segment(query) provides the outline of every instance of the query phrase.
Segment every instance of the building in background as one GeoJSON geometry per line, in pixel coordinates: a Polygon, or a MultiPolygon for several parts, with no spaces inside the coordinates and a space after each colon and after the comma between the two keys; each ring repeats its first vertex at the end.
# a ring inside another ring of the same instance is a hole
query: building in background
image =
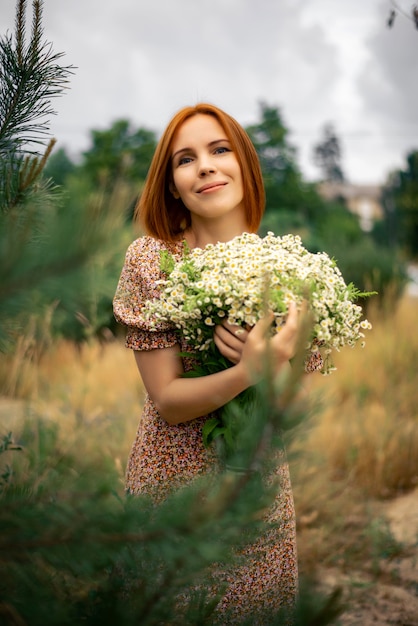
{"type": "Polygon", "coordinates": [[[358,215],[360,223],[362,229],[367,232],[371,230],[374,221],[383,218],[383,209],[381,203],[381,187],[377,185],[357,185],[345,182],[323,182],[318,184],[318,190],[322,197],[328,200],[343,200],[351,212],[358,215]]]}

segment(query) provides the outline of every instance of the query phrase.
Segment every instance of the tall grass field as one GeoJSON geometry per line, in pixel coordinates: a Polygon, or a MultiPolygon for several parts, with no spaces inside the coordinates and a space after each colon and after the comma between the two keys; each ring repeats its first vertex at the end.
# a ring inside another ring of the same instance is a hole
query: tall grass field
{"type": "MultiPolygon", "coordinates": [[[[373,548],[370,538],[374,522],[374,504],[414,489],[418,483],[418,429],[417,398],[418,368],[418,299],[405,296],[391,313],[372,310],[367,314],[373,325],[364,348],[345,348],[336,358],[337,371],[330,376],[309,375],[306,380],[305,418],[288,435],[288,450],[298,522],[300,569],[311,575],[319,564],[339,567],[347,570],[371,558],[373,548]]],[[[24,484],[42,484],[44,490],[57,489],[64,493],[72,474],[85,475],[87,485],[97,484],[123,495],[124,469],[140,416],[144,392],[132,353],[124,347],[121,336],[104,344],[93,340],[80,347],[66,341],[39,346],[30,332],[19,343],[13,355],[2,355],[0,365],[1,396],[0,401],[1,437],[11,433],[20,450],[9,450],[0,456],[2,470],[7,466],[7,480],[20,481],[24,484]]]]}

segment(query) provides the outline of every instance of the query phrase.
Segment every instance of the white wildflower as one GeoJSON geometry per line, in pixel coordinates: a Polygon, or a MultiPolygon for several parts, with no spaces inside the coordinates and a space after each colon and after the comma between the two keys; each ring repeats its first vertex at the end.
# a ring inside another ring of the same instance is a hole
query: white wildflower
{"type": "Polygon", "coordinates": [[[304,299],[308,299],[313,321],[313,335],[306,350],[315,357],[320,351],[325,357],[323,373],[330,373],[335,369],[330,360],[330,354],[346,345],[352,346],[365,337],[362,331],[371,329],[371,324],[366,320],[361,320],[362,308],[353,302],[352,294],[334,261],[324,252],[314,254],[305,249],[299,236],[289,235],[277,237],[270,231],[263,239],[253,233],[245,233],[226,243],[211,244],[202,249],[192,249],[184,259],[174,264],[174,268],[166,280],[158,281],[162,291],[161,298],[147,302],[144,315],[151,323],[151,327],[157,329],[160,322],[172,322],[192,346],[203,351],[208,349],[213,339],[213,326],[228,318],[229,323],[254,325],[263,315],[266,300],[275,314],[275,325],[278,330],[285,323],[288,305],[293,302],[300,306],[304,299]]]}

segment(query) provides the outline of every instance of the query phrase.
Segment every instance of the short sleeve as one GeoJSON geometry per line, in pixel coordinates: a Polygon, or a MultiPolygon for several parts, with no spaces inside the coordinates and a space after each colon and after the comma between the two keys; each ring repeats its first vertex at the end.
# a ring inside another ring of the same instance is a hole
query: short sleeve
{"type": "Polygon", "coordinates": [[[151,323],[143,314],[144,304],[149,300],[160,297],[160,288],[157,281],[163,278],[160,268],[160,250],[165,248],[164,243],[147,236],[138,239],[129,245],[113,302],[113,308],[115,320],[126,327],[126,347],[142,351],[170,347],[176,344],[179,340],[176,330],[169,323],[159,322],[150,329],[151,323]]]}

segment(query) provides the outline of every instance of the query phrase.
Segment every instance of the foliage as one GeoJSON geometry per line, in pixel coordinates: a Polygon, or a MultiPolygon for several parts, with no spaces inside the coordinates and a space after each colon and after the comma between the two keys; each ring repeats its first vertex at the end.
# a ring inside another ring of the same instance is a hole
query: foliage
{"type": "Polygon", "coordinates": [[[108,130],[91,130],[91,146],[83,155],[81,170],[92,183],[94,187],[101,187],[112,188],[116,181],[122,179],[139,185],[145,178],[156,146],[156,140],[155,133],[144,128],[134,129],[128,120],[121,119],[114,122],[108,130]]]}
{"type": "Polygon", "coordinates": [[[17,222],[15,227],[18,233],[24,229],[22,214],[28,202],[33,198],[35,202],[42,204],[52,197],[52,188],[47,181],[42,181],[41,175],[47,159],[54,145],[53,140],[47,141],[48,128],[47,117],[54,113],[51,104],[51,99],[61,94],[67,83],[71,67],[61,67],[58,63],[63,54],[53,54],[51,44],[42,42],[42,2],[38,0],[33,1],[33,17],[31,34],[28,43],[26,39],[26,25],[25,20],[26,0],[20,0],[17,4],[15,36],[7,34],[0,38],[0,205],[2,221],[17,222]],[[44,147],[48,144],[42,155],[37,151],[36,147],[44,147]]]}
{"type": "MultiPolygon", "coordinates": [[[[71,68],[59,66],[58,62],[64,54],[53,54],[51,44],[42,42],[43,33],[42,24],[42,0],[33,0],[33,17],[31,33],[28,43],[26,40],[26,22],[25,18],[26,0],[19,0],[17,4],[16,25],[15,36],[7,34],[0,39],[0,155],[21,155],[28,152],[37,154],[33,148],[28,150],[28,145],[42,145],[46,143],[45,137],[48,133],[47,116],[54,113],[49,100],[61,94],[67,83],[71,68]]],[[[2,176],[4,187],[2,187],[1,206],[9,208],[17,202],[16,194],[6,194],[10,178],[2,176]]],[[[33,160],[29,162],[29,169],[36,169],[33,160]]],[[[23,193],[24,187],[18,190],[23,193]]],[[[9,170],[3,170],[3,174],[9,170]]]]}
{"type": "MultiPolygon", "coordinates": [[[[3,439],[0,443],[0,455],[12,450],[22,450],[21,446],[15,444],[13,440],[12,433],[8,432],[7,434],[3,435],[3,439]]],[[[10,482],[12,475],[12,467],[8,464],[3,467],[0,467],[0,494],[5,490],[10,482]]]]}
{"type": "Polygon", "coordinates": [[[417,258],[418,254],[418,151],[412,151],[407,156],[405,168],[394,172],[390,175],[383,191],[382,202],[385,214],[385,223],[387,238],[390,242],[401,246],[408,258],[417,258]]]}
{"type": "Polygon", "coordinates": [[[282,211],[303,211],[307,206],[305,192],[305,185],[296,162],[296,152],[294,147],[288,143],[288,130],[284,124],[281,114],[278,108],[261,101],[260,106],[260,121],[256,124],[247,127],[246,129],[259,155],[266,192],[266,209],[267,213],[271,211],[277,212],[282,211]]]}
{"type": "Polygon", "coordinates": [[[320,215],[317,216],[311,232],[311,245],[317,248],[327,247],[331,246],[334,250],[342,246],[348,247],[361,241],[367,237],[360,226],[358,217],[348,210],[344,203],[335,201],[324,203],[323,209],[320,215]]]}
{"type": "MultiPolygon", "coordinates": [[[[222,592],[215,572],[222,567],[228,568],[241,561],[239,551],[266,526],[259,513],[274,499],[275,491],[262,480],[260,472],[245,472],[239,475],[226,474],[202,477],[191,485],[175,492],[165,501],[157,505],[144,496],[124,497],[120,494],[119,479],[113,459],[96,444],[93,455],[86,455],[85,437],[81,434],[77,446],[68,447],[68,438],[59,435],[61,426],[33,415],[25,425],[17,441],[23,449],[13,463],[14,475],[1,494],[0,519],[2,534],[0,541],[0,610],[3,624],[10,626],[21,621],[31,626],[82,623],[88,624],[189,624],[216,623],[213,612],[222,592]]],[[[329,624],[338,612],[336,597],[326,602],[311,589],[297,608],[296,625],[329,624]]],[[[273,411],[266,400],[259,414],[263,427],[258,432],[257,460],[259,469],[269,466],[269,456],[275,452],[271,428],[276,429],[284,412],[273,411]]],[[[114,426],[122,422],[111,419],[101,433],[104,440],[114,435],[114,426]]],[[[268,624],[282,624],[282,611],[268,615],[268,624]]],[[[254,616],[249,613],[241,624],[253,623],[254,616]]]]}
{"type": "Polygon", "coordinates": [[[288,143],[288,130],[285,126],[278,108],[261,103],[261,119],[259,123],[248,127],[246,129],[254,144],[260,159],[266,191],[266,210],[261,227],[261,233],[265,234],[270,230],[278,234],[285,234],[289,232],[301,235],[312,249],[326,249],[327,240],[334,238],[334,233],[325,232],[326,223],[329,218],[333,219],[337,231],[345,228],[344,223],[350,221],[352,227],[356,226],[358,236],[362,235],[357,218],[351,215],[345,205],[336,205],[325,200],[319,195],[316,184],[307,182],[303,178],[296,161],[296,150],[288,143]],[[314,241],[318,241],[317,247],[314,241]]]}
{"type": "MultiPolygon", "coordinates": [[[[83,203],[86,197],[99,191],[105,198],[113,194],[115,187],[123,183],[125,189],[129,189],[130,200],[127,205],[123,204],[118,205],[117,209],[123,212],[126,222],[131,222],[137,197],[143,184],[157,143],[155,133],[143,127],[134,128],[128,120],[118,119],[107,129],[100,130],[94,129],[90,131],[90,146],[81,156],[77,163],[69,157],[64,147],[51,155],[45,168],[45,176],[52,179],[55,184],[62,185],[66,192],[63,201],[66,207],[70,195],[76,203],[83,203]]],[[[117,281],[117,274],[113,277],[117,281]]]]}
{"type": "MultiPolygon", "coordinates": [[[[336,243],[329,245],[330,252],[334,255],[345,277],[350,281],[355,283],[360,289],[365,290],[373,289],[378,293],[374,298],[375,302],[383,309],[387,309],[390,314],[403,292],[408,280],[405,266],[402,260],[389,249],[375,244],[371,238],[366,236],[350,245],[340,246],[336,243]]],[[[361,299],[361,304],[365,310],[369,305],[368,300],[361,299]]]]}
{"type": "Polygon", "coordinates": [[[62,192],[43,172],[55,142],[49,141],[43,154],[36,151],[48,141],[48,115],[52,114],[51,98],[60,95],[66,86],[71,69],[60,66],[58,62],[63,54],[53,54],[51,44],[43,42],[42,17],[42,2],[34,0],[32,32],[26,43],[26,1],[17,2],[16,35],[7,35],[0,40],[0,76],[1,80],[0,125],[0,278],[0,313],[2,320],[0,328],[0,346],[3,350],[9,342],[13,343],[33,317],[39,319],[54,308],[58,315],[73,319],[80,336],[85,336],[87,326],[76,319],[88,319],[91,326],[93,312],[99,300],[109,293],[106,272],[107,263],[116,253],[121,240],[113,234],[121,231],[121,218],[99,194],[69,207],[64,205],[62,192]]]}
{"type": "MultiPolygon", "coordinates": [[[[62,213],[71,215],[81,207],[100,204],[101,220],[106,212],[113,217],[115,223],[107,225],[109,238],[113,234],[113,256],[110,251],[105,265],[101,264],[100,277],[106,280],[96,298],[92,298],[88,290],[79,291],[72,300],[73,306],[77,301],[77,316],[71,313],[72,309],[69,302],[62,300],[59,308],[53,318],[53,328],[55,332],[80,341],[93,334],[99,334],[118,331],[112,312],[112,300],[120,272],[123,251],[134,237],[131,223],[136,200],[146,175],[156,143],[155,133],[144,128],[134,129],[129,121],[121,119],[114,122],[108,130],[91,130],[91,146],[83,154],[79,163],[74,163],[63,149],[52,155],[45,169],[45,175],[50,176],[55,183],[63,185],[62,213]]],[[[110,242],[104,242],[104,248],[110,242]]]]}
{"type": "Polygon", "coordinates": [[[258,153],[267,184],[271,181],[276,183],[282,181],[287,168],[295,168],[295,150],[288,142],[287,138],[288,134],[288,130],[283,122],[281,114],[277,107],[270,106],[265,102],[260,102],[260,123],[247,127],[246,130],[252,141],[258,153]]]}
{"type": "Polygon", "coordinates": [[[76,166],[66,152],[65,148],[60,148],[54,151],[49,158],[44,169],[44,174],[47,179],[51,179],[55,185],[62,187],[68,179],[76,170],[76,166]]]}
{"type": "MultiPolygon", "coordinates": [[[[235,540],[228,523],[237,503],[233,484],[223,484],[218,495],[203,482],[187,492],[180,492],[156,510],[146,498],[121,498],[114,494],[114,479],[109,458],[102,479],[97,481],[97,467],[85,467],[82,475],[74,470],[74,459],[57,448],[57,429],[39,422],[36,437],[41,445],[39,454],[27,447],[26,452],[28,466],[27,483],[22,479],[9,487],[2,497],[1,523],[4,530],[0,544],[2,568],[1,597],[5,623],[12,623],[16,614],[28,624],[116,623],[132,623],[154,624],[173,615],[177,594],[201,573],[209,562],[224,559],[235,540]],[[206,505],[202,505],[203,492],[209,493],[206,505]],[[211,506],[211,497],[216,500],[217,506],[211,506]],[[40,479],[32,482],[37,473],[40,479]]],[[[242,501],[238,510],[243,527],[251,528],[250,511],[242,501]]],[[[33,420],[23,435],[23,441],[33,430],[33,420]]],[[[203,601],[197,612],[208,609],[203,601]]],[[[200,623],[196,617],[186,623],[200,623]]]]}
{"type": "Polygon", "coordinates": [[[334,128],[332,124],[328,123],[323,128],[323,137],[321,141],[314,146],[314,162],[319,168],[322,174],[323,181],[339,182],[343,182],[345,178],[342,168],[341,161],[341,151],[340,142],[337,136],[334,128]]]}

